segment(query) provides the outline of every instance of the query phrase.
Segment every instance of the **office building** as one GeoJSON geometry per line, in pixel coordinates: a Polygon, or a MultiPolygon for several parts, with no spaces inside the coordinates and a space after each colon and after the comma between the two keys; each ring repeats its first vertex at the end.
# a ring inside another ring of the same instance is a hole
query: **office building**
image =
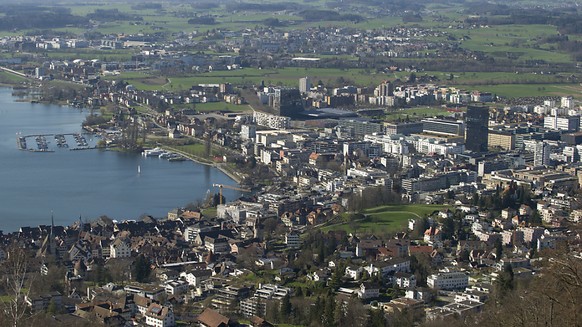
{"type": "Polygon", "coordinates": [[[464,123],[461,121],[441,119],[422,119],[423,127],[423,132],[432,134],[443,135],[459,136],[464,135],[464,123]]]}
{"type": "Polygon", "coordinates": [[[345,128],[352,136],[357,137],[362,137],[366,135],[377,133],[381,133],[383,130],[383,125],[380,123],[366,120],[356,119],[343,119],[338,121],[338,126],[345,128]]]}
{"type": "Polygon", "coordinates": [[[551,145],[543,141],[539,141],[535,143],[534,154],[534,166],[542,166],[549,165],[550,161],[551,145]]]}
{"type": "Polygon", "coordinates": [[[577,132],[573,133],[563,134],[561,136],[561,140],[569,145],[575,145],[582,144],[582,132],[577,132]]]}
{"type": "Polygon", "coordinates": [[[412,134],[421,133],[423,130],[424,122],[397,122],[395,123],[384,123],[385,133],[388,135],[399,134],[404,135],[408,135],[412,134]]]}
{"type": "Polygon", "coordinates": [[[511,130],[495,130],[491,129],[488,133],[488,148],[499,148],[503,150],[510,151],[515,149],[515,131],[511,130]]]}
{"type": "Polygon", "coordinates": [[[277,114],[281,116],[293,117],[304,111],[303,100],[300,93],[298,89],[286,88],[279,88],[274,90],[274,96],[272,97],[272,101],[271,106],[275,109],[277,114]]]}
{"type": "Polygon", "coordinates": [[[466,116],[465,146],[466,149],[474,152],[485,152],[488,148],[488,129],[489,111],[488,107],[478,106],[468,106],[466,116]]]}

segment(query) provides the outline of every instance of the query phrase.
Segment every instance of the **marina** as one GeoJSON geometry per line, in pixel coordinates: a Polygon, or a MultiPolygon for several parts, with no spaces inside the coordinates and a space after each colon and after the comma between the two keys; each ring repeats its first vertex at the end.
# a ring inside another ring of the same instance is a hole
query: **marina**
{"type": "Polygon", "coordinates": [[[96,148],[99,136],[91,134],[71,133],[65,134],[37,134],[21,136],[17,136],[17,145],[19,149],[32,152],[54,152],[57,150],[83,150],[96,148]]]}
{"type": "MultiPolygon", "coordinates": [[[[91,148],[107,137],[82,131],[81,125],[88,112],[77,110],[64,106],[18,102],[11,95],[11,89],[0,88],[0,172],[0,194],[3,200],[0,209],[0,229],[5,232],[18,231],[21,226],[36,226],[47,223],[47,213],[55,212],[55,224],[66,225],[78,220],[80,215],[88,221],[106,215],[113,219],[137,219],[144,214],[163,218],[172,209],[205,199],[207,190],[214,184],[235,184],[229,177],[217,169],[192,161],[172,162],[121,151],[69,151],[78,147],[74,134],[79,134],[85,138],[87,146],[80,149],[91,148]],[[49,150],[56,151],[52,153],[39,152],[34,154],[28,148],[38,150],[36,136],[44,136],[49,150]]],[[[225,189],[225,196],[228,200],[238,198],[238,192],[225,189]]]]}

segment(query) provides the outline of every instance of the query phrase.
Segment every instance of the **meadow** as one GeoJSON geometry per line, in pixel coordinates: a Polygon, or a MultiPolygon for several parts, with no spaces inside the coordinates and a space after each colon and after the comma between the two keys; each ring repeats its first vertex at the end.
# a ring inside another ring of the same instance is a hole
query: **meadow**
{"type": "Polygon", "coordinates": [[[438,210],[444,209],[448,206],[437,205],[411,204],[409,205],[390,205],[382,206],[366,209],[363,213],[364,218],[353,221],[346,221],[341,223],[323,227],[322,230],[326,232],[332,230],[343,230],[347,232],[372,233],[392,233],[405,230],[409,219],[415,219],[427,216],[438,210]]]}

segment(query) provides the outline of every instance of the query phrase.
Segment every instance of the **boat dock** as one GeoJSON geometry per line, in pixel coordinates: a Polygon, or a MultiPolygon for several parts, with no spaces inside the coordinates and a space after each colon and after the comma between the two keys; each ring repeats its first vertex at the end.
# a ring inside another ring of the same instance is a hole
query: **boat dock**
{"type": "Polygon", "coordinates": [[[80,133],[66,133],[64,134],[37,134],[21,136],[17,136],[17,145],[18,149],[33,152],[54,152],[57,150],[62,150],[66,149],[71,150],[83,150],[96,148],[97,143],[95,139],[99,137],[93,134],[88,142],[86,136],[80,133]]]}

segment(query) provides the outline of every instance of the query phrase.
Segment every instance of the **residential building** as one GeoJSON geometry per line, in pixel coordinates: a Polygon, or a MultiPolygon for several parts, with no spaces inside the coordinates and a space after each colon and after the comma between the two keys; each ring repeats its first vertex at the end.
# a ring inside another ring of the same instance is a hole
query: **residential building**
{"type": "Polygon", "coordinates": [[[579,131],[580,127],[580,116],[560,116],[554,115],[556,116],[544,116],[544,128],[573,132],[579,131]]]}
{"type": "Polygon", "coordinates": [[[469,277],[466,272],[460,271],[449,271],[448,269],[438,273],[430,275],[427,279],[427,283],[428,287],[436,289],[446,290],[450,290],[465,289],[468,285],[469,277]]]}
{"type": "Polygon", "coordinates": [[[379,291],[380,287],[376,284],[368,282],[365,282],[360,285],[360,288],[357,293],[358,293],[358,297],[365,300],[369,299],[376,298],[379,296],[379,291]]]}
{"type": "Polygon", "coordinates": [[[110,257],[113,258],[127,258],[131,256],[131,250],[130,246],[128,242],[125,238],[118,237],[117,239],[110,244],[110,257]]]}
{"type": "Polygon", "coordinates": [[[198,320],[200,327],[227,327],[233,325],[233,321],[229,318],[221,314],[217,311],[210,308],[206,308],[198,317],[198,320]]]}
{"type": "Polygon", "coordinates": [[[415,275],[410,273],[399,272],[394,275],[394,283],[397,287],[405,289],[408,288],[414,288],[416,285],[416,279],[415,275]]]}
{"type": "Polygon", "coordinates": [[[172,327],[176,325],[173,311],[171,308],[154,303],[152,303],[148,309],[145,314],[146,320],[146,326],[163,327],[172,327]]]}
{"type": "Polygon", "coordinates": [[[285,235],[285,243],[289,249],[290,248],[293,249],[297,249],[301,247],[301,242],[300,235],[294,232],[290,232],[285,235]]]}

